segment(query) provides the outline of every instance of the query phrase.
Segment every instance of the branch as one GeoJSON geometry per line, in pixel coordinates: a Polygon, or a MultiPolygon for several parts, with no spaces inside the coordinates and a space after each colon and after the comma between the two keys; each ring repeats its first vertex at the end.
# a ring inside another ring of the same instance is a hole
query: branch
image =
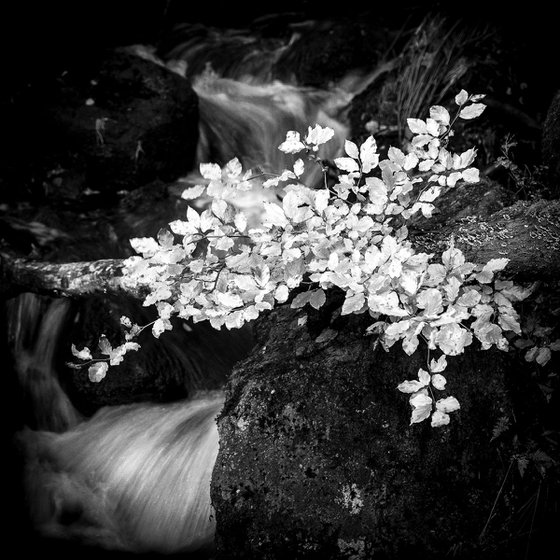
{"type": "Polygon", "coordinates": [[[124,285],[122,273],[123,260],[117,259],[110,259],[86,262],[77,262],[58,264],[49,263],[33,260],[13,257],[0,252],[0,297],[11,297],[25,291],[49,295],[69,297],[81,297],[86,295],[106,293],[111,294],[126,294],[138,298],[143,296],[141,289],[124,285]]]}
{"type": "Polygon", "coordinates": [[[493,258],[508,258],[510,262],[504,272],[519,280],[557,279],[560,275],[560,200],[542,200],[533,203],[522,201],[497,212],[486,218],[471,216],[465,218],[450,226],[446,226],[435,232],[420,233],[413,237],[414,244],[420,251],[439,253],[445,249],[451,237],[455,239],[455,246],[461,249],[470,261],[482,264],[493,258]]]}
{"type": "MultiPolygon", "coordinates": [[[[484,218],[473,216],[466,217],[433,231],[412,233],[411,240],[419,251],[439,254],[446,249],[451,237],[469,260],[482,264],[494,258],[507,258],[511,260],[505,272],[519,280],[539,280],[555,279],[560,276],[560,200],[530,202],[522,201],[484,218]]],[[[115,259],[57,264],[19,258],[0,253],[0,297],[10,297],[24,291],[67,297],[81,297],[93,294],[127,295],[141,299],[146,295],[145,288],[131,287],[123,281],[123,260],[115,259]]],[[[437,219],[433,225],[438,228],[437,219]]]]}

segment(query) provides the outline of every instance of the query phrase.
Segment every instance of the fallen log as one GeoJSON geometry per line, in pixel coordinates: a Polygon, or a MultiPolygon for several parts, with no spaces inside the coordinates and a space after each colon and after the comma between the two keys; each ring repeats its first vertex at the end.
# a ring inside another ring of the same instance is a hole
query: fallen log
{"type": "MultiPolygon", "coordinates": [[[[456,246],[462,250],[471,262],[484,263],[494,258],[507,258],[511,260],[505,272],[509,277],[524,281],[555,279],[560,275],[560,200],[542,200],[532,203],[520,201],[487,217],[472,215],[461,218],[448,225],[442,225],[435,231],[429,231],[430,221],[426,221],[411,231],[411,239],[418,250],[437,254],[443,252],[453,236],[456,246]]],[[[114,259],[56,264],[15,257],[5,253],[0,253],[0,295],[6,298],[25,291],[55,296],[78,297],[96,294],[126,294],[140,299],[146,293],[144,289],[127,284],[123,275],[123,260],[114,259]]]]}

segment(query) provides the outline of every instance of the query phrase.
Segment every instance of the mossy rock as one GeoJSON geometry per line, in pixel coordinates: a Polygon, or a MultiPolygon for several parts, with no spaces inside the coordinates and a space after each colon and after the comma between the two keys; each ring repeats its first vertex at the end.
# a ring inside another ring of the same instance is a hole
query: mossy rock
{"type": "Polygon", "coordinates": [[[325,311],[310,313],[306,324],[302,319],[305,311],[279,308],[255,325],[260,345],[247,360],[237,366],[227,386],[225,406],[219,418],[220,449],[213,475],[212,498],[216,512],[218,557],[268,560],[284,558],[302,559],[433,558],[452,553],[458,558],[478,558],[493,547],[488,540],[482,547],[479,538],[506,470],[492,443],[492,429],[498,419],[511,411],[505,380],[507,360],[501,352],[471,350],[450,360],[447,376],[450,389],[462,405],[447,427],[432,429],[428,422],[411,425],[409,400],[395,388],[404,379],[415,379],[419,367],[425,367],[426,355],[419,351],[411,357],[395,346],[389,353],[374,347],[373,340],[363,335],[364,323],[357,315],[330,321],[325,311]]]}

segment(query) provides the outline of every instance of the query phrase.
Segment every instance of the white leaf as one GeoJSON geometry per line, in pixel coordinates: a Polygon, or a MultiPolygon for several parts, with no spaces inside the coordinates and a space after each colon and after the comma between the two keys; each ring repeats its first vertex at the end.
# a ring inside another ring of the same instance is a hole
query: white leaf
{"type": "Polygon", "coordinates": [[[234,222],[235,226],[240,233],[242,233],[246,230],[247,226],[247,219],[246,215],[242,212],[238,212],[234,217],[234,222]]]}
{"type": "Polygon", "coordinates": [[[447,356],[443,355],[437,360],[433,359],[430,362],[430,371],[433,373],[438,373],[445,370],[447,366],[447,362],[446,357],[447,356]]]}
{"type": "Polygon", "coordinates": [[[430,372],[425,371],[424,369],[420,368],[418,373],[418,377],[420,382],[423,386],[427,386],[430,382],[431,377],[429,373],[430,372]]]}
{"type": "Polygon", "coordinates": [[[409,381],[408,380],[399,384],[397,387],[398,390],[404,393],[415,393],[426,386],[420,382],[415,380],[409,381]]]}
{"type": "Polygon", "coordinates": [[[73,343],[71,346],[71,351],[73,355],[79,359],[84,360],[91,360],[92,358],[91,352],[89,348],[85,347],[81,350],[77,350],[76,346],[73,343]]]}
{"type": "Polygon", "coordinates": [[[141,254],[145,257],[153,256],[160,248],[158,244],[154,238],[143,237],[145,238],[134,238],[130,239],[130,243],[132,247],[136,252],[141,254]]]}
{"type": "Polygon", "coordinates": [[[430,117],[439,123],[446,125],[449,125],[450,121],[450,117],[449,113],[445,107],[436,105],[430,108],[430,117]]]}
{"type": "Polygon", "coordinates": [[[480,181],[479,170],[476,168],[469,168],[462,171],[461,175],[464,180],[468,183],[477,183],[480,181]]]}
{"type": "MultiPolygon", "coordinates": [[[[334,129],[327,127],[322,127],[317,123],[314,128],[308,127],[308,132],[305,138],[306,143],[316,145],[320,145],[325,143],[331,139],[334,135],[334,129]]],[[[298,139],[299,141],[299,134],[298,139]]]]}
{"type": "Polygon", "coordinates": [[[437,389],[443,391],[445,388],[446,382],[446,378],[442,375],[438,373],[432,376],[431,381],[432,385],[437,389]]]}
{"type": "Polygon", "coordinates": [[[431,169],[435,162],[435,160],[431,159],[428,159],[421,161],[419,165],[419,171],[424,172],[428,171],[431,169]]]}
{"type": "Polygon", "coordinates": [[[222,172],[220,166],[214,163],[201,163],[199,167],[201,175],[206,179],[216,181],[220,181],[222,176],[222,172]]]}
{"type": "Polygon", "coordinates": [[[265,202],[263,204],[265,213],[263,221],[266,225],[266,223],[277,226],[285,226],[288,224],[288,220],[286,216],[282,207],[275,203],[271,203],[265,202]]]}
{"type": "Polygon", "coordinates": [[[449,424],[450,420],[450,416],[444,412],[436,410],[433,414],[431,418],[431,427],[437,428],[445,425],[449,424]]]}
{"type": "Polygon", "coordinates": [[[413,134],[427,134],[427,128],[426,124],[423,120],[414,118],[408,118],[407,121],[409,128],[413,134]]]}
{"type": "Polygon", "coordinates": [[[485,109],[487,105],[480,103],[472,103],[461,110],[459,114],[460,118],[468,120],[480,116],[485,109]]]}
{"type": "Polygon", "coordinates": [[[406,155],[403,168],[408,171],[409,170],[414,169],[418,163],[419,159],[414,153],[410,153],[406,155]]]}
{"type": "Polygon", "coordinates": [[[279,303],[283,303],[288,299],[289,295],[289,290],[287,286],[285,285],[281,285],[276,288],[276,289],[274,293],[274,297],[279,303]]]}
{"type": "Polygon", "coordinates": [[[442,190],[440,186],[432,186],[423,192],[419,198],[419,202],[432,202],[440,195],[441,191],[442,190]]]}
{"type": "Polygon", "coordinates": [[[342,308],[341,315],[347,315],[355,312],[359,312],[363,307],[365,303],[365,298],[363,293],[357,293],[350,295],[347,292],[346,298],[343,304],[342,308]]]}
{"type": "Polygon", "coordinates": [[[105,377],[107,372],[109,368],[109,364],[104,361],[102,362],[98,362],[92,365],[88,369],[88,376],[91,381],[96,383],[101,381],[105,377]]]}
{"type": "Polygon", "coordinates": [[[349,172],[355,172],[359,171],[359,167],[357,162],[354,159],[346,157],[342,157],[336,158],[334,160],[335,165],[341,170],[349,172]]]}
{"type": "Polygon", "coordinates": [[[411,417],[410,424],[418,423],[424,420],[429,417],[432,411],[432,399],[424,393],[420,392],[411,398],[409,402],[413,408],[413,411],[411,417]]]}
{"type": "Polygon", "coordinates": [[[300,177],[303,173],[305,169],[305,165],[302,159],[298,158],[294,164],[293,167],[294,172],[297,177],[300,177]]]}
{"type": "Polygon", "coordinates": [[[345,140],[345,151],[348,156],[354,159],[359,159],[359,153],[357,145],[353,142],[348,140],[345,140]]]}
{"type": "Polygon", "coordinates": [[[436,403],[436,409],[442,412],[447,413],[453,412],[460,409],[460,404],[455,397],[450,396],[446,398],[438,400],[436,403]]]}
{"type": "Polygon", "coordinates": [[[378,165],[379,159],[379,155],[375,152],[377,152],[377,145],[375,140],[373,136],[369,136],[360,147],[360,158],[362,165],[362,170],[364,173],[368,173],[378,165]]]}
{"type": "Polygon", "coordinates": [[[322,189],[314,192],[314,200],[315,208],[320,215],[328,206],[330,195],[329,191],[325,189],[322,189]]]}
{"type": "Polygon", "coordinates": [[[204,191],[206,187],[203,185],[196,185],[189,188],[184,189],[181,195],[181,199],[190,200],[198,198],[204,191]]]}
{"type": "Polygon", "coordinates": [[[297,153],[305,149],[305,145],[301,142],[299,133],[295,131],[288,131],[286,135],[286,140],[279,145],[278,149],[285,153],[292,154],[297,153]]]}
{"type": "Polygon", "coordinates": [[[468,94],[466,90],[462,89],[455,97],[455,103],[460,106],[464,105],[467,102],[468,98],[468,94]]]}

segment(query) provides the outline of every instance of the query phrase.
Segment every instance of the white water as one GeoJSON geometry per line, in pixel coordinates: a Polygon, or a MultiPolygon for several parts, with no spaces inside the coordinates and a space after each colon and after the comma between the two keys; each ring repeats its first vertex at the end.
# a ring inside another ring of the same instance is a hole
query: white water
{"type": "Polygon", "coordinates": [[[199,396],[189,401],[162,405],[138,404],[103,408],[87,421],[64,433],[25,430],[19,436],[27,451],[28,459],[24,478],[31,507],[31,520],[44,536],[78,539],[81,543],[137,552],[172,552],[197,550],[212,546],[215,524],[210,498],[210,483],[212,470],[218,450],[218,436],[215,419],[222,406],[223,398],[220,393],[199,396]]]}

